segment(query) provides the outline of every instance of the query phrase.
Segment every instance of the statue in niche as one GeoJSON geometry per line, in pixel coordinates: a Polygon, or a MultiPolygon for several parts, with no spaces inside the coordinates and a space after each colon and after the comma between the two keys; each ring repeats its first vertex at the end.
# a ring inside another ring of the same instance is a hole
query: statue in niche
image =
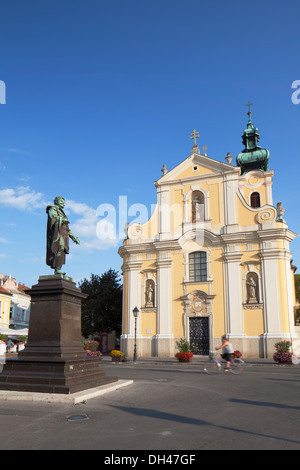
{"type": "Polygon", "coordinates": [[[148,280],[146,283],[146,307],[154,307],[154,283],[152,280],[148,280]]]}
{"type": "Polygon", "coordinates": [[[247,290],[247,303],[258,303],[258,292],[257,294],[258,288],[257,277],[256,273],[249,273],[247,276],[246,282],[247,290]]]}
{"type": "Polygon", "coordinates": [[[204,197],[203,193],[199,191],[195,191],[192,196],[192,222],[195,222],[204,221],[204,197]]]}
{"type": "Polygon", "coordinates": [[[46,211],[48,216],[47,227],[47,243],[46,264],[54,270],[54,274],[65,274],[61,269],[63,264],[65,264],[65,255],[69,253],[69,237],[75,244],[80,244],[79,239],[73,234],[69,228],[69,221],[64,211],[65,198],[59,196],[54,199],[54,205],[47,206],[46,211]]]}

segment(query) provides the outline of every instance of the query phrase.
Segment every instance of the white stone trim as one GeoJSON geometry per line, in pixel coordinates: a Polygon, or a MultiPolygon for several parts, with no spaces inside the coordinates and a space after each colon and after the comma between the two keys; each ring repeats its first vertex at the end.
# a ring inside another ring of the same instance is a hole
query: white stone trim
{"type": "Polygon", "coordinates": [[[260,254],[262,262],[262,283],[264,302],[264,315],[265,333],[266,335],[273,334],[281,336],[282,332],[281,305],[280,302],[279,274],[278,269],[278,252],[272,250],[272,253],[262,250],[260,254]]]}
{"type": "Polygon", "coordinates": [[[227,249],[224,254],[225,282],[226,315],[227,321],[227,333],[232,337],[244,337],[244,327],[242,303],[242,291],[241,264],[242,253],[238,251],[236,246],[234,251],[229,251],[227,246],[227,249]]]}
{"type": "Polygon", "coordinates": [[[261,209],[262,195],[260,191],[259,192],[258,188],[255,188],[254,190],[249,193],[248,198],[248,205],[253,208],[251,205],[251,196],[254,192],[255,193],[259,194],[260,206],[254,209],[261,209]]]}
{"type": "Polygon", "coordinates": [[[157,335],[172,335],[172,258],[170,258],[168,253],[161,252],[163,253],[159,253],[159,258],[156,262],[157,270],[157,335]]]}

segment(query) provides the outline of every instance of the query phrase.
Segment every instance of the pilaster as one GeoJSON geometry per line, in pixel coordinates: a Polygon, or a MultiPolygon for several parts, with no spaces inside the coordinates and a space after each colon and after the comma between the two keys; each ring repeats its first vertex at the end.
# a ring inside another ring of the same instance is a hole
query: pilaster
{"type": "Polygon", "coordinates": [[[171,355],[174,348],[172,326],[172,258],[168,252],[160,252],[156,265],[157,265],[157,324],[156,347],[156,352],[158,356],[171,355]]]}
{"type": "Polygon", "coordinates": [[[236,246],[229,246],[225,248],[224,258],[225,264],[225,281],[227,320],[227,332],[231,338],[239,338],[244,337],[244,328],[242,304],[242,292],[241,269],[242,252],[238,251],[236,246]]]}

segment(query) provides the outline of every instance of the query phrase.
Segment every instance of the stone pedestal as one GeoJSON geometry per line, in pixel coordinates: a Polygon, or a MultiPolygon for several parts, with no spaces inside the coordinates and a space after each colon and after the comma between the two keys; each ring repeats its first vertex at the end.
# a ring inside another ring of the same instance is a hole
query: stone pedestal
{"type": "Polygon", "coordinates": [[[86,297],[70,278],[60,275],[52,276],[41,276],[37,285],[33,286],[31,290],[27,291],[31,296],[31,307],[28,342],[24,350],[20,351],[17,358],[8,358],[0,376],[0,389],[10,390],[67,394],[95,387],[117,381],[117,378],[107,378],[104,371],[100,369],[100,357],[87,357],[81,342],[81,301],[86,297]]]}

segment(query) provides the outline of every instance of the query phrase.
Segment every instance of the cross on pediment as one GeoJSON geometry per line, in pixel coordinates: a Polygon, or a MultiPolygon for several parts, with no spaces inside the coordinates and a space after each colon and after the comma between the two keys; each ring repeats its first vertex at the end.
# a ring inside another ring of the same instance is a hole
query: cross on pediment
{"type": "Polygon", "coordinates": [[[193,133],[191,133],[191,135],[190,139],[194,139],[194,143],[195,147],[197,145],[196,140],[198,137],[199,139],[199,133],[194,129],[193,133]]]}

